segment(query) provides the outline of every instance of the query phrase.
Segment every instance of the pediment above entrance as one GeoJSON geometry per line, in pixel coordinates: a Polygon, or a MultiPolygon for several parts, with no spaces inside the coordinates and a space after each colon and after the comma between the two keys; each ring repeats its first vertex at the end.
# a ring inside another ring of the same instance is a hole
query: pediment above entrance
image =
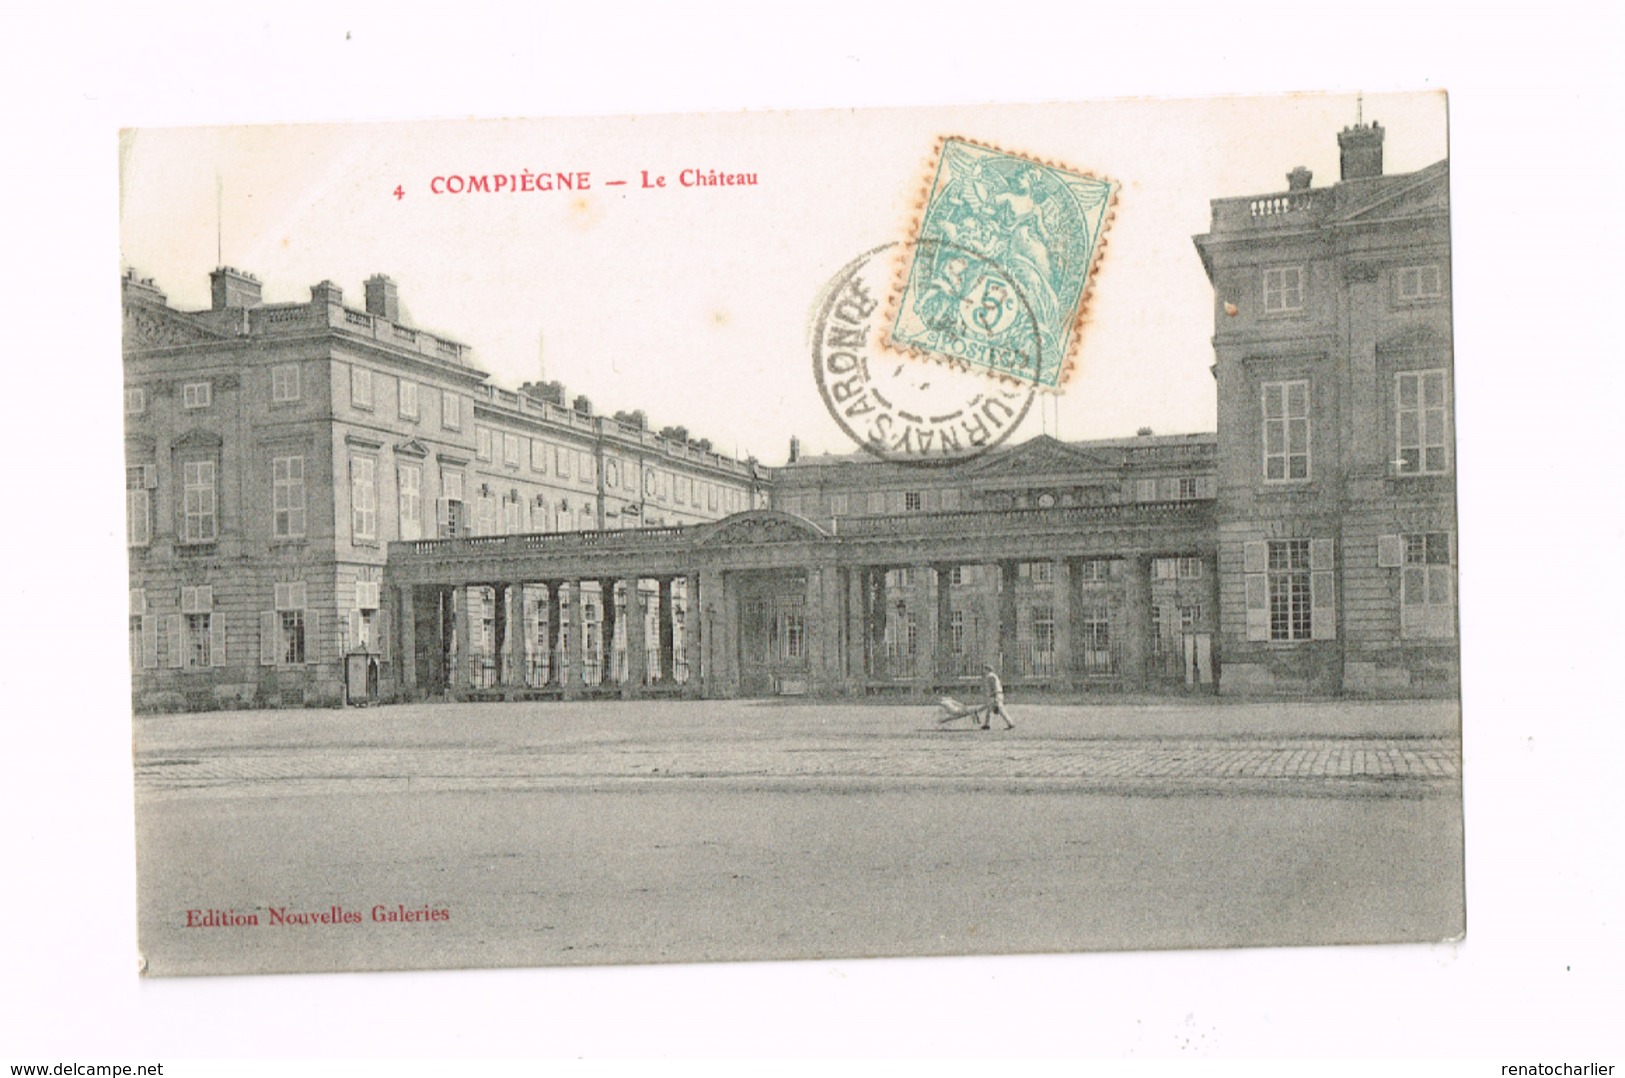
{"type": "Polygon", "coordinates": [[[712,547],[724,545],[757,545],[765,543],[821,541],[830,539],[829,534],[807,519],[786,512],[770,510],[753,510],[731,516],[707,526],[708,531],[696,540],[696,547],[712,547]]]}
{"type": "Polygon", "coordinates": [[[1048,435],[1040,435],[1008,451],[986,455],[967,466],[965,474],[981,479],[1043,479],[1058,475],[1082,472],[1098,472],[1116,467],[1118,462],[1104,458],[1100,454],[1071,447],[1048,435]]]}

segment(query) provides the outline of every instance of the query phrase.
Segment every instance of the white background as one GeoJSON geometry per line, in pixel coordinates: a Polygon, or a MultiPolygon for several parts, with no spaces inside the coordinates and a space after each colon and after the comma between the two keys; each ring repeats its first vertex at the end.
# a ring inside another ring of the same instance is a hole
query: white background
{"type": "Polygon", "coordinates": [[[213,1057],[706,1055],[1481,1056],[1498,1062],[1619,1059],[1621,671],[1618,441],[1621,349],[1610,317],[1620,306],[1616,10],[1572,4],[1475,8],[1471,17],[1432,4],[1246,5],[1211,3],[1142,8],[844,4],[657,12],[622,3],[524,13],[464,2],[409,16],[407,6],[269,5],[13,17],[6,47],[10,137],[0,180],[6,222],[8,507],[0,752],[5,846],[0,875],[0,1061],[213,1057]],[[660,968],[141,981],[137,976],[119,454],[116,130],[123,126],[958,103],[1313,90],[1437,89],[1451,91],[1469,929],[1465,942],[1424,947],[660,968]]]}

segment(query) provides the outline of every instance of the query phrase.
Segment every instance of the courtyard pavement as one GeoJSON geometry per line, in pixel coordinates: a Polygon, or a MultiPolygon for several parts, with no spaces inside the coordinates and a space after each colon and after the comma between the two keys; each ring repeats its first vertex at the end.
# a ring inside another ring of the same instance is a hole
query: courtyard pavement
{"type": "Polygon", "coordinates": [[[334,787],[433,790],[527,788],[626,780],[695,780],[766,784],[806,782],[1044,784],[1153,793],[1258,787],[1274,792],[1341,794],[1423,793],[1461,778],[1454,705],[1434,702],[1379,703],[1060,705],[1014,706],[1018,729],[982,731],[964,719],[943,723],[928,704],[881,705],[739,701],[646,701],[573,704],[423,704],[348,710],[245,712],[143,717],[136,722],[137,787],[150,796],[176,791],[245,793],[251,787],[291,794],[334,787]]]}

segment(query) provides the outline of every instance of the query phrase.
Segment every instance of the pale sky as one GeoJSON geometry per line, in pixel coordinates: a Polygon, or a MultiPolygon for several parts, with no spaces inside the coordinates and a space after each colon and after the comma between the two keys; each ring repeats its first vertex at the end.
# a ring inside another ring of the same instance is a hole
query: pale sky
{"type": "MultiPolygon", "coordinates": [[[[1164,434],[1213,429],[1211,292],[1190,238],[1208,227],[1210,198],[1280,191],[1292,166],[1307,165],[1320,185],[1337,180],[1336,132],[1356,117],[1353,96],[1296,96],[851,111],[749,112],[634,117],[137,130],[124,136],[121,183],[122,258],[183,308],[206,308],[219,228],[223,261],[260,277],[267,302],[307,301],[311,284],[331,278],[359,308],[364,278],[380,271],[394,277],[411,324],[465,341],[496,384],[511,388],[543,371],[606,410],[644,408],[655,427],[679,423],[725,450],[780,464],[795,433],[809,452],[848,452],[852,444],[825,412],[812,378],[805,328],[809,307],[829,277],[858,253],[907,235],[936,137],[959,134],[1114,179],[1122,185],[1073,380],[1050,406],[1033,409],[1019,438],[1046,430],[1068,439],[1127,435],[1145,424],[1164,434]],[[590,171],[591,190],[452,195],[430,193],[436,175],[517,173],[590,171]],[[685,167],[756,173],[757,186],[684,189],[678,175],[685,167]],[[642,171],[668,177],[665,189],[642,189],[642,171]]],[[[1363,115],[1387,128],[1386,172],[1414,171],[1446,156],[1444,96],[1366,95],[1363,115]]]]}

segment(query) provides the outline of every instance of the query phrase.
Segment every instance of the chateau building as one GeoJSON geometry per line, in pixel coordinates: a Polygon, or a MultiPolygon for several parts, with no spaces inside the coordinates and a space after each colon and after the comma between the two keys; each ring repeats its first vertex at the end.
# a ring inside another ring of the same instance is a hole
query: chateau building
{"type": "MultiPolygon", "coordinates": [[[[464,344],[403,323],[395,283],[381,275],[366,282],[364,308],[350,307],[331,281],[315,285],[309,303],[263,304],[259,280],[233,268],[212,273],[211,307],[202,311],[176,311],[153,282],[129,273],[123,280],[128,543],[130,554],[130,645],[137,707],[160,708],[321,703],[397,691],[397,626],[383,587],[389,543],[400,540],[478,538],[523,532],[592,531],[709,521],[766,503],[759,468],[718,454],[680,428],[651,432],[641,412],[597,416],[585,396],[570,400],[557,382],[510,391],[491,385],[464,344]]],[[[446,680],[494,684],[502,620],[495,592],[475,588],[444,613],[447,623],[465,622],[465,668],[446,680]]],[[[585,589],[578,639],[594,642],[601,622],[614,619],[595,587],[585,589]]]]}
{"type": "Polygon", "coordinates": [[[1218,480],[1219,638],[1222,691],[1457,692],[1459,682],[1455,582],[1456,549],[1448,161],[1400,176],[1383,174],[1383,128],[1373,122],[1340,132],[1341,178],[1334,186],[1316,188],[1303,167],[1290,172],[1285,192],[1214,200],[1210,231],[1194,240],[1215,292],[1215,373],[1218,384],[1218,480]]]}
{"type": "Polygon", "coordinates": [[[305,304],[262,304],[257,280],[228,267],[215,271],[210,310],[177,312],[149,280],[124,279],[131,651],[138,708],[295,705],[426,696],[554,697],[954,691],[992,664],[1011,687],[1241,693],[1455,694],[1458,680],[1447,162],[1405,175],[1384,175],[1380,125],[1343,130],[1340,182],[1317,189],[1299,167],[1283,192],[1214,200],[1211,229],[1194,243],[1214,288],[1217,432],[1064,443],[1044,435],[950,467],[914,468],[859,454],[790,458],[776,469],[722,457],[678,427],[652,433],[640,411],[604,417],[555,382],[503,391],[473,364],[468,346],[403,324],[393,281],[374,276],[358,309],[324,281],[305,304]]]}

